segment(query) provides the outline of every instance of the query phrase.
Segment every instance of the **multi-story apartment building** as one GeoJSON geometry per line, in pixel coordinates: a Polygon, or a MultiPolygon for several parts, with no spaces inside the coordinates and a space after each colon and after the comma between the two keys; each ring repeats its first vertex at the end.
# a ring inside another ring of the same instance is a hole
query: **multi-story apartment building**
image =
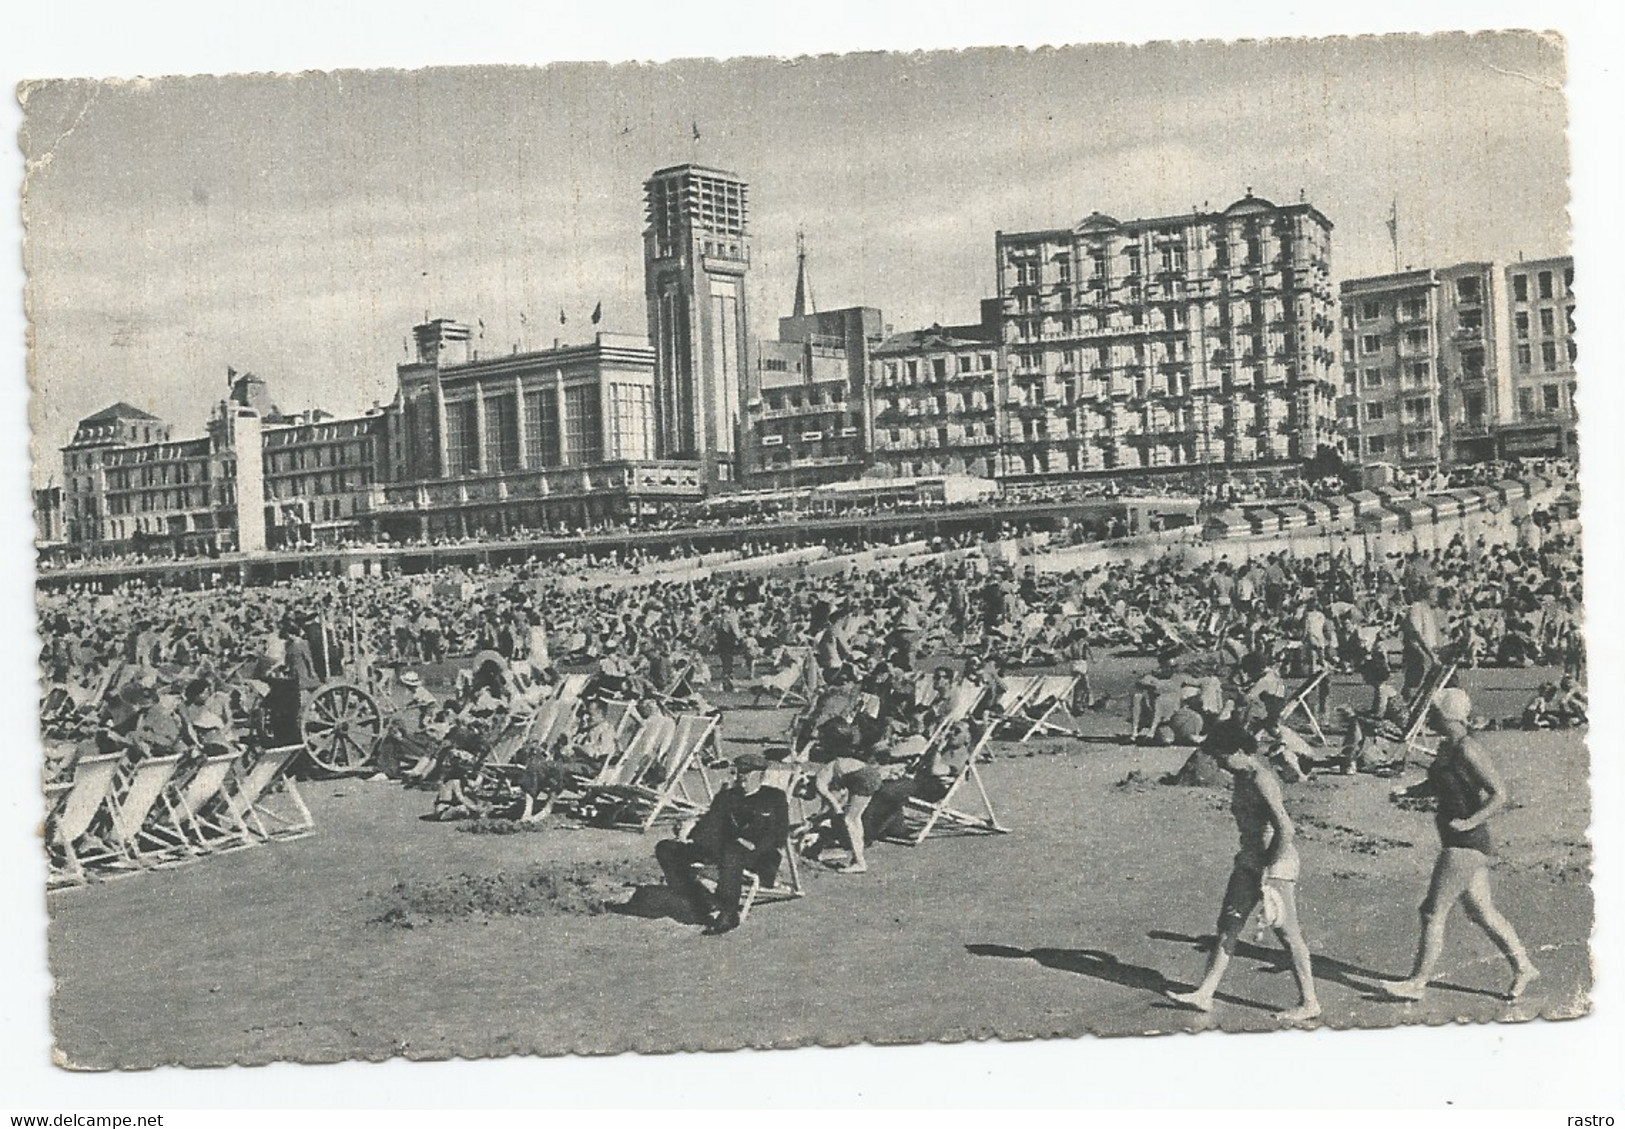
{"type": "Polygon", "coordinates": [[[646,183],[645,282],[649,341],[655,350],[654,405],[655,447],[659,457],[700,461],[708,483],[729,482],[738,478],[742,414],[741,393],[750,367],[746,276],[750,263],[750,238],[747,222],[748,187],[738,174],[686,163],[656,171],[646,183]]]}
{"type": "Polygon", "coordinates": [[[1340,289],[1343,332],[1342,359],[1343,386],[1339,406],[1347,456],[1358,462],[1386,462],[1409,466],[1438,465],[1446,448],[1442,422],[1440,383],[1436,350],[1441,305],[1439,273],[1430,269],[1344,281],[1340,289]]]}
{"type": "Polygon", "coordinates": [[[64,475],[64,539],[74,543],[99,542],[109,537],[106,522],[105,481],[101,471],[108,452],[131,446],[165,442],[171,435],[171,425],[140,409],[121,401],[79,421],[72,439],[62,450],[64,475]]]}
{"type": "Polygon", "coordinates": [[[992,478],[1001,475],[997,305],[989,303],[990,319],[982,324],[932,327],[890,335],[874,349],[870,367],[868,406],[871,433],[870,472],[887,478],[958,474],[992,478]]]}
{"type": "Polygon", "coordinates": [[[818,312],[806,309],[808,289],[804,272],[798,273],[797,300],[802,312],[780,319],[778,340],[757,340],[745,398],[746,408],[745,475],[754,487],[788,487],[819,484],[854,477],[864,469],[868,447],[864,403],[870,352],[885,336],[881,311],[863,306],[818,312]]]}
{"type": "Polygon", "coordinates": [[[52,484],[33,490],[33,511],[35,523],[35,546],[39,548],[59,544],[66,538],[63,522],[63,506],[64,492],[61,486],[52,484]]]}
{"type": "Polygon", "coordinates": [[[1572,301],[1572,259],[1562,258],[1504,266],[1487,262],[1471,262],[1345,281],[1341,286],[1344,382],[1340,408],[1351,458],[1411,466],[1448,465],[1522,454],[1553,454],[1574,451],[1572,301]]]}
{"type": "Polygon", "coordinates": [[[1492,262],[1469,262],[1437,269],[1440,284],[1436,338],[1444,458],[1450,462],[1471,462],[1495,457],[1498,429],[1511,418],[1510,359],[1502,309],[1497,301],[1499,272],[1492,262]]]}
{"type": "Polygon", "coordinates": [[[1572,454],[1577,450],[1575,393],[1577,349],[1574,338],[1573,258],[1568,256],[1512,263],[1505,267],[1506,322],[1511,325],[1511,419],[1504,431],[1502,449],[1505,454],[1572,454]]]}
{"type": "Polygon", "coordinates": [[[1334,316],[1330,274],[1331,222],[1308,202],[1279,206],[1250,193],[1224,210],[1128,221],[1094,213],[1072,228],[996,235],[998,292],[1005,371],[1004,472],[1013,476],[1132,470],[1210,464],[1241,469],[1307,460],[1335,441],[1334,316]]]}
{"type": "Polygon", "coordinates": [[[388,416],[381,410],[359,417],[339,419],[315,411],[310,419],[263,427],[263,476],[268,546],[275,548],[295,543],[330,540],[361,532],[367,526],[378,486],[385,474],[388,416]]]}

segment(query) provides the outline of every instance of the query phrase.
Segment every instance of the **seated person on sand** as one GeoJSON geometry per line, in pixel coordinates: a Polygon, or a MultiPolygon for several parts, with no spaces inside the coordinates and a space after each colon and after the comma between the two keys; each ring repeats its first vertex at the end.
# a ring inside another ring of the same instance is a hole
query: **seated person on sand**
{"type": "Polygon", "coordinates": [[[418,672],[408,670],[400,673],[397,682],[406,696],[389,717],[377,751],[376,761],[381,772],[392,778],[426,774],[435,761],[443,734],[436,735],[430,728],[439,704],[433,694],[426,689],[418,672]]]}
{"type": "Polygon", "coordinates": [[[1565,728],[1584,724],[1587,716],[1587,697],[1572,676],[1566,674],[1560,683],[1546,682],[1524,708],[1521,723],[1523,729],[1542,729],[1565,728]]]}
{"type": "Polygon", "coordinates": [[[717,935],[738,928],[745,870],[755,874],[762,887],[775,884],[789,827],[788,798],[782,790],[762,784],[768,761],[760,753],[748,752],[733,759],[734,781],[717,794],[709,809],[674,838],[657,843],[655,853],[668,887],[687,901],[699,918],[707,922],[706,935],[717,935]],[[714,896],[697,880],[696,867],[707,864],[717,866],[718,880],[714,896]]]}
{"type": "Polygon", "coordinates": [[[1158,656],[1158,667],[1155,672],[1144,675],[1137,682],[1131,699],[1129,740],[1137,740],[1143,735],[1154,735],[1159,726],[1166,724],[1180,705],[1187,680],[1177,669],[1175,659],[1177,652],[1166,648],[1158,656]]]}
{"type": "Polygon", "coordinates": [[[1346,706],[1339,706],[1335,714],[1345,722],[1345,736],[1338,762],[1343,775],[1353,774],[1356,770],[1371,771],[1386,765],[1393,760],[1395,745],[1404,741],[1407,707],[1387,658],[1379,652],[1366,657],[1360,669],[1361,676],[1373,693],[1371,704],[1365,711],[1358,712],[1346,706]]]}
{"type": "Polygon", "coordinates": [[[1150,735],[1152,742],[1158,745],[1192,747],[1200,744],[1207,728],[1207,719],[1201,708],[1202,690],[1201,686],[1184,686],[1180,692],[1180,701],[1166,720],[1156,725],[1150,735]]]}
{"type": "Polygon", "coordinates": [[[453,748],[441,764],[441,778],[434,803],[432,817],[436,822],[480,818],[486,814],[485,808],[469,795],[467,789],[477,771],[477,757],[466,750],[453,748]]]}
{"type": "Polygon", "coordinates": [[[575,789],[584,781],[593,777],[599,769],[583,757],[578,748],[561,736],[549,747],[538,741],[528,741],[521,752],[518,785],[521,794],[516,819],[520,822],[538,822],[550,814],[560,796],[575,789]]]}

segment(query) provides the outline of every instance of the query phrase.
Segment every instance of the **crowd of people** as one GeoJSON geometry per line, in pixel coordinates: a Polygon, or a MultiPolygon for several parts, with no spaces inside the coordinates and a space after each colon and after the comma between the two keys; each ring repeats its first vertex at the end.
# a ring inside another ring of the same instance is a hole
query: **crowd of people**
{"type": "MultiPolygon", "coordinates": [[[[1349,550],[1237,560],[1182,555],[1050,573],[996,551],[975,552],[981,533],[915,546],[896,560],[843,569],[769,559],[779,545],[742,546],[726,556],[762,567],[711,568],[683,548],[618,555],[533,557],[524,564],[414,575],[310,578],[270,587],[186,591],[131,582],[107,592],[40,592],[49,780],[66,780],[85,754],[118,754],[130,767],[161,753],[183,753],[183,772],[225,749],[298,745],[309,701],[334,679],[358,683],[382,705],[383,719],[366,771],[435,791],[431,818],[542,820],[621,752],[628,734],[664,716],[720,713],[710,699],[744,692],[802,705],[771,761],[806,763],[802,796],[821,810],[799,830],[795,847],[855,875],[870,869],[869,848],[900,832],[912,805],[940,802],[994,734],[1014,721],[1007,681],[1024,669],[1066,671],[1072,715],[1109,707],[1092,682],[1094,655],[1109,649],[1157,658],[1124,701],[1125,738],[1194,746],[1222,765],[1238,747],[1290,781],[1315,770],[1397,772],[1427,679],[1445,664],[1559,668],[1512,723],[1539,729],[1585,723],[1581,549],[1563,524],[1538,511],[1509,545],[1455,538],[1443,549],[1357,559],[1349,550]],[[1356,674],[1371,690],[1370,706],[1327,713],[1328,674],[1356,674]],[[1342,731],[1337,748],[1314,750],[1294,728],[1294,710],[1315,730],[1342,731]],[[573,709],[543,733],[520,723],[568,695],[573,709]],[[517,733],[523,742],[495,759],[492,752],[517,733]]],[[[755,801],[766,767],[747,754],[722,813],[661,849],[662,867],[714,933],[738,926],[732,904],[746,870],[770,882],[779,864],[778,806],[755,801]],[[698,860],[722,865],[725,878],[714,893],[685,875],[698,860]]],[[[1025,698],[1021,716],[1047,716],[1057,702],[1025,698]]]]}

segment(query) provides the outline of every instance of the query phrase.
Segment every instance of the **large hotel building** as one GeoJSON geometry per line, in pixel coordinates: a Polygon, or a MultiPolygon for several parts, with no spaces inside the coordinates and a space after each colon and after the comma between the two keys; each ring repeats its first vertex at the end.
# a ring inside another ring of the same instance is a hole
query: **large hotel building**
{"type": "Polygon", "coordinates": [[[1249,194],[1224,210],[1122,222],[1096,212],[1069,229],[997,234],[998,301],[1007,378],[1004,394],[1003,473],[1010,477],[1210,465],[1249,468],[1306,460],[1334,441],[1334,297],[1330,280],[1331,222],[1307,202],[1281,206],[1249,194]]]}

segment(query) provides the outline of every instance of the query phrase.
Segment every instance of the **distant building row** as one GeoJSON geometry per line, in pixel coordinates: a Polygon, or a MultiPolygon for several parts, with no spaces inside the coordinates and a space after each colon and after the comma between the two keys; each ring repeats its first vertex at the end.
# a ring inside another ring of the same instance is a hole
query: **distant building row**
{"type": "Polygon", "coordinates": [[[175,440],[168,424],[122,402],[83,420],[63,455],[63,484],[37,497],[41,536],[91,552],[160,545],[184,552],[271,547],[350,534],[408,540],[578,526],[657,515],[721,490],[812,485],[866,475],[890,478],[960,474],[1019,481],[1199,468],[1231,472],[1296,465],[1332,449],[1356,462],[1445,463],[1504,454],[1571,452],[1574,446],[1573,261],[1472,263],[1331,284],[1331,220],[1305,200],[1280,206],[1249,192],[1223,210],[1123,221],[1095,212],[1072,227],[995,235],[997,288],[975,322],[894,332],[875,307],[816,310],[799,237],[795,302],[772,340],[751,336],[746,283],[752,260],[747,184],[734,173],[688,164],[655,171],[645,185],[646,337],[599,332],[592,342],[481,358],[470,326],[444,317],[415,326],[416,358],[398,367],[394,401],[354,419],[281,414],[258,377],[235,373],[202,438],[175,440]]]}

